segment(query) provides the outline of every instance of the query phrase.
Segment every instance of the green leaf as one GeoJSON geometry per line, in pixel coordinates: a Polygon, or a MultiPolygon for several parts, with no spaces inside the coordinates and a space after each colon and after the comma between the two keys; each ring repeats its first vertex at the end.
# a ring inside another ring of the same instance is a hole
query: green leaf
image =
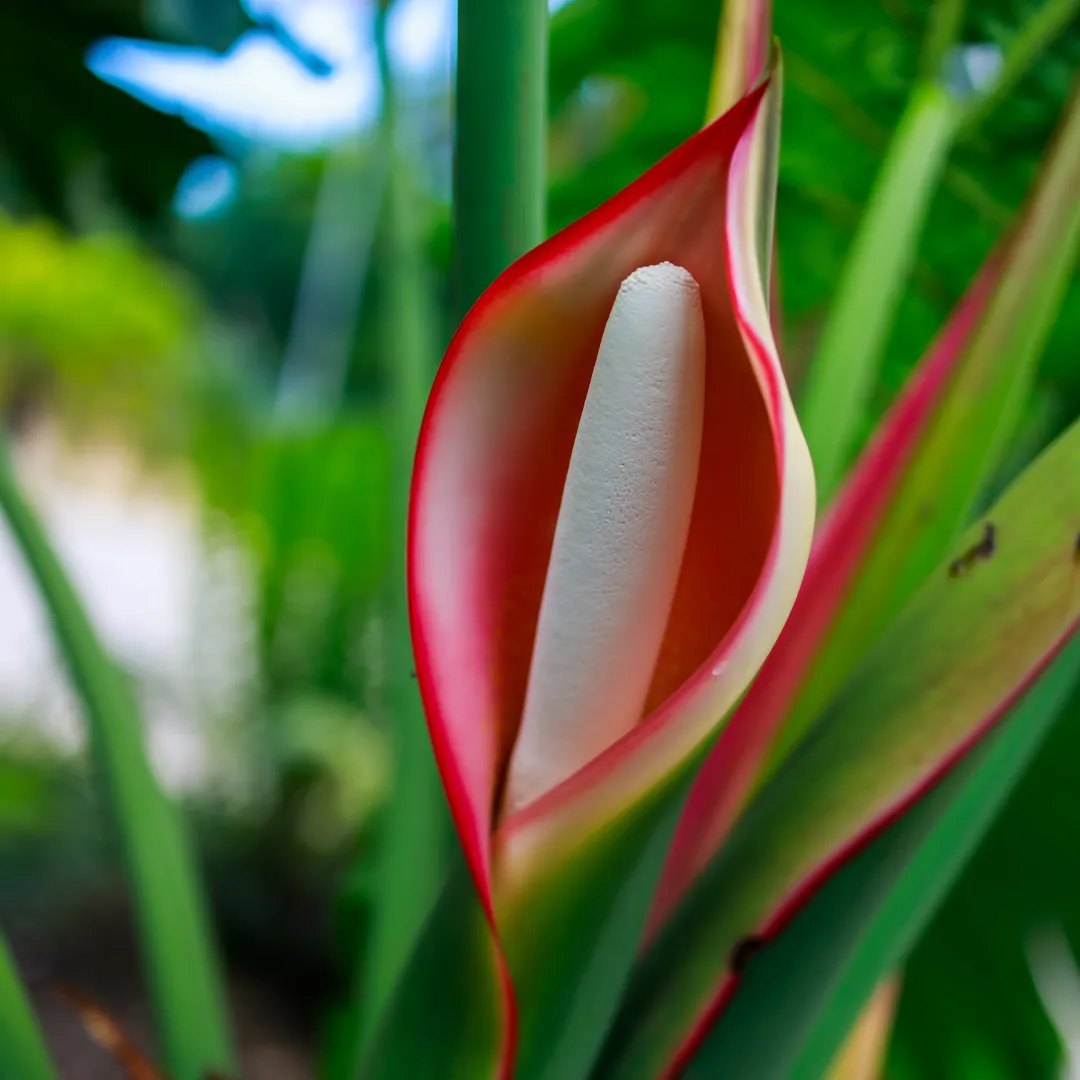
{"type": "Polygon", "coordinates": [[[233,1048],[225,1015],[224,999],[203,895],[181,816],[160,788],[147,757],[137,708],[129,683],[101,645],[34,512],[21,495],[4,448],[0,446],[0,504],[45,605],[62,658],[87,716],[91,749],[100,775],[126,866],[163,1057],[173,1080],[201,1080],[206,1069],[233,1071],[233,1048]]]}
{"type": "Polygon", "coordinates": [[[50,1060],[42,1034],[34,1015],[5,940],[0,935],[0,1075],[21,1080],[56,1080],[56,1072],[50,1060]]]}
{"type": "Polygon", "coordinates": [[[1000,458],[1031,387],[1037,362],[1057,316],[1080,249],[1080,201],[1074,196],[1080,181],[1080,95],[1075,95],[1027,210],[1006,251],[1004,266],[943,398],[911,458],[860,569],[848,587],[848,598],[830,628],[785,725],[784,742],[791,742],[825,706],[870,642],[874,641],[942,557],[969,519],[974,502],[1000,458]]]}
{"type": "MultiPolygon", "coordinates": [[[[700,760],[700,753],[664,785],[636,804],[612,826],[586,836],[562,858],[551,863],[499,911],[499,925],[515,983],[518,1008],[514,1080],[582,1080],[589,1075],[637,957],[654,891],[691,776],[700,760]],[[542,961],[529,953],[543,949],[542,961]]],[[[421,937],[360,1073],[362,1080],[394,1080],[413,1075],[465,1080],[501,1080],[503,1041],[509,1026],[501,1008],[497,946],[465,865],[458,865],[421,937]],[[423,1022],[423,1039],[417,1037],[417,1024],[423,1022]]]]}
{"type": "Polygon", "coordinates": [[[587,837],[557,865],[551,865],[515,898],[514,908],[500,911],[500,923],[522,1008],[515,1080],[584,1080],[590,1073],[621,1000],[639,950],[655,890],[690,781],[702,756],[699,752],[671,778],[602,831],[587,837]]]}
{"type": "Polygon", "coordinates": [[[685,1075],[687,1080],[715,1076],[752,1077],[756,1080],[815,1080],[822,1075],[878,980],[902,961],[1032,759],[1080,677],[1080,638],[1075,638],[988,743],[834,877],[782,933],[752,964],[729,1009],[722,1015],[685,1075]]]}
{"type": "Polygon", "coordinates": [[[1076,838],[1080,833],[1080,806],[1076,797],[1076,764],[1080,757],[1080,695],[1074,695],[1009,801],[905,963],[904,992],[890,1055],[890,1080],[945,1080],[964,1073],[972,1056],[978,1056],[989,1076],[1056,1078],[1062,1050],[1031,978],[1029,946],[1032,936],[1059,923],[1076,953],[1080,888],[1080,864],[1075,857],[1076,838]]]}
{"type": "Polygon", "coordinates": [[[382,825],[373,899],[372,929],[352,971],[353,994],[340,1030],[343,1037],[330,1076],[350,1080],[357,1074],[365,1045],[387,1004],[437,896],[445,875],[450,822],[414,676],[406,593],[405,544],[410,481],[417,436],[435,364],[432,299],[423,259],[408,166],[397,145],[398,98],[386,38],[387,7],[376,14],[376,39],[383,90],[382,136],[389,175],[383,199],[382,227],[385,256],[385,298],[381,326],[390,392],[393,477],[393,518],[389,608],[391,628],[390,700],[395,717],[395,783],[382,825]]]}
{"type": "Polygon", "coordinates": [[[891,974],[881,982],[863,1008],[859,1016],[846,1035],[843,1044],[828,1067],[827,1080],[881,1080],[883,1068],[891,1039],[901,983],[899,975],[891,974]]]}
{"type": "Polygon", "coordinates": [[[844,268],[814,359],[810,366],[800,414],[815,467],[820,502],[826,503],[840,481],[863,420],[902,293],[912,266],[926,214],[962,114],[960,103],[936,81],[916,85],[894,136],[844,268]]]}
{"type": "Polygon", "coordinates": [[[744,936],[773,934],[796,905],[873,831],[908,805],[981,735],[1048,661],[1080,618],[1080,571],[1076,559],[1080,511],[1080,426],[1075,426],[1024,474],[965,540],[951,564],[939,570],[870,653],[821,721],[768,781],[652,947],[637,973],[599,1076],[628,1080],[655,1075],[700,1027],[724,981],[727,961],[744,936]],[[993,524],[993,551],[984,546],[986,524],[993,524]]]}
{"type": "Polygon", "coordinates": [[[361,1080],[399,1080],[410,1076],[457,1080],[502,1080],[498,1071],[508,1027],[503,1008],[498,954],[487,918],[463,860],[458,859],[411,956],[404,975],[395,990],[358,1075],[361,1080]]]}

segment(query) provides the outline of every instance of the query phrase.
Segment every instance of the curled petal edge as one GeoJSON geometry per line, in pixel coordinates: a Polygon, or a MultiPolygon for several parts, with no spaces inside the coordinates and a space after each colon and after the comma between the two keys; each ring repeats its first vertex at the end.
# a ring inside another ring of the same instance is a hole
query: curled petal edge
{"type": "Polygon", "coordinates": [[[807,565],[813,532],[816,497],[811,459],[787,389],[769,317],[761,255],[761,215],[772,213],[771,193],[764,190],[760,175],[769,165],[765,144],[770,135],[772,95],[779,93],[779,84],[769,83],[756,95],[755,111],[735,149],[730,170],[726,209],[726,261],[736,324],[766,405],[775,445],[779,507],[769,551],[756,586],[729,632],[697,672],[657,711],[582,770],[504,823],[495,836],[500,892],[512,893],[526,884],[534,869],[597,829],[662,782],[716,733],[772,649],[792,608],[807,565]]]}
{"type": "Polygon", "coordinates": [[[538,874],[689,761],[718,730],[773,645],[792,606],[809,554],[815,503],[812,465],[784,381],[769,321],[758,248],[761,214],[772,210],[761,198],[762,141],[767,124],[766,83],[603,207],[518,261],[473,308],[451,345],[432,391],[418,449],[409,522],[409,592],[419,685],[427,707],[431,737],[466,858],[489,925],[501,984],[505,1034],[496,1076],[509,1080],[514,1066],[517,1020],[514,988],[499,934],[497,909],[538,874]],[[432,584],[427,578],[435,537],[421,501],[432,468],[431,427],[455,364],[471,335],[512,290],[543,280],[549,261],[583,246],[591,235],[674,181],[708,148],[714,155],[726,143],[733,146],[727,168],[723,253],[733,319],[771,428],[779,503],[767,553],[754,587],[721,641],[684,684],[636,728],[568,780],[492,830],[499,759],[489,748],[473,753],[467,731],[451,731],[442,712],[430,622],[432,584]]]}

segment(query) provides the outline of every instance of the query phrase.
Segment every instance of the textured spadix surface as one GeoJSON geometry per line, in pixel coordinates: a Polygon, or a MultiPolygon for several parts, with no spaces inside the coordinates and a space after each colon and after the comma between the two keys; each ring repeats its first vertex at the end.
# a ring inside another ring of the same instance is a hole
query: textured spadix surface
{"type": "Polygon", "coordinates": [[[640,721],[671,609],[689,529],[700,458],[705,377],[705,332],[698,286],[686,269],[666,263],[637,269],[621,285],[603,335],[570,460],[540,610],[522,721],[510,764],[505,809],[511,813],[563,781],[640,721]]]}
{"type": "MultiPolygon", "coordinates": [[[[697,478],[677,581],[638,724],[548,792],[501,822],[501,862],[516,881],[548,841],[593,830],[681,766],[724,717],[762,661],[788,613],[805,565],[813,517],[813,481],[808,455],[784,384],[767,317],[758,248],[763,87],[589,216],[519,260],[478,301],[455,336],[438,375],[423,423],[414,474],[409,537],[409,587],[418,676],[435,748],[469,864],[489,907],[497,804],[523,717],[540,610],[573,449],[608,318],[623,281],[642,268],[668,262],[684,269],[698,285],[704,334],[702,429],[697,478]]],[[[594,718],[579,715],[564,722],[585,728],[594,718]]]]}

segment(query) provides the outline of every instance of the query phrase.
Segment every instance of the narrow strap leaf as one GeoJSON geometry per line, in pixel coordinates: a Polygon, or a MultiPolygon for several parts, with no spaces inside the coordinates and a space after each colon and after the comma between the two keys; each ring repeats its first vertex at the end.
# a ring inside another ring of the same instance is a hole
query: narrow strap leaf
{"type": "Polygon", "coordinates": [[[829,1067],[827,1080],[881,1080],[900,991],[900,979],[892,978],[882,983],[870,999],[849,1033],[837,1057],[829,1067]]]}
{"type": "Polygon", "coordinates": [[[1073,195],[1080,183],[1080,107],[1074,101],[1022,219],[1010,237],[990,257],[859,460],[818,531],[798,600],[777,644],[704,767],[675,840],[654,917],[655,926],[722,841],[762,773],[781,760],[834,695],[862,655],[948,549],[995,461],[1020,403],[1027,394],[1036,361],[1055,318],[1080,246],[1080,204],[1073,195]]]}
{"type": "Polygon", "coordinates": [[[832,878],[748,971],[743,983],[687,1070],[684,1080],[702,1080],[724,1074],[737,1061],[757,1080],[817,1080],[879,978],[900,965],[1030,763],[1065,704],[1075,694],[1080,672],[1080,637],[1075,637],[984,748],[980,749],[832,878]]]}
{"type": "Polygon", "coordinates": [[[398,144],[398,98],[387,39],[388,4],[376,14],[375,36],[383,89],[382,139],[389,182],[383,192],[381,221],[385,260],[381,329],[391,407],[389,433],[392,446],[392,522],[389,605],[390,643],[389,697],[394,718],[395,782],[383,819],[373,891],[371,929],[355,959],[351,997],[339,1028],[341,1041],[327,1063],[329,1080],[354,1080],[364,1051],[436,899],[446,873],[449,820],[414,676],[405,584],[405,542],[408,494],[417,435],[435,364],[434,321],[415,216],[409,172],[398,144]]]}
{"type": "Polygon", "coordinates": [[[5,939],[0,935],[0,1076],[16,1078],[20,1080],[57,1080],[57,1075],[46,1047],[43,1035],[34,1014],[5,939]]]}
{"type": "Polygon", "coordinates": [[[0,504],[44,602],[64,663],[87,716],[91,747],[119,839],[138,920],[138,932],[164,1058],[174,1080],[200,1080],[206,1068],[231,1069],[234,1059],[214,947],[200,883],[181,817],[161,789],[146,755],[139,714],[128,682],[104,650],[36,515],[20,493],[4,448],[0,447],[0,504]]]}
{"type": "Polygon", "coordinates": [[[753,88],[767,69],[772,33],[772,0],[725,0],[722,9],[715,50],[706,113],[706,123],[717,119],[753,88]]]}
{"type": "Polygon", "coordinates": [[[890,145],[847,259],[815,354],[809,367],[800,412],[818,479],[819,500],[823,505],[831,499],[846,469],[856,434],[864,420],[866,407],[914,258],[926,215],[962,114],[960,103],[936,81],[916,85],[890,145]]]}

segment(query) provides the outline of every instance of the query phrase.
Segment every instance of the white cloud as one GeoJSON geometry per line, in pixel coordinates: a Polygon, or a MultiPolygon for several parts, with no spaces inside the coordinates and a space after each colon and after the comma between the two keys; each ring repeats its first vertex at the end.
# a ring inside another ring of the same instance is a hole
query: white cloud
{"type": "MultiPolygon", "coordinates": [[[[87,55],[87,65],[97,76],[161,110],[181,115],[193,126],[216,135],[235,136],[283,148],[314,148],[331,143],[369,123],[377,113],[380,94],[372,37],[372,6],[369,0],[243,0],[253,17],[275,19],[301,46],[328,63],[332,70],[324,76],[311,71],[272,33],[255,29],[241,36],[227,53],[112,37],[96,44],[87,55]]],[[[455,41],[455,0],[398,0],[391,14],[388,30],[392,53],[404,76],[414,79],[449,78],[455,41]]],[[[571,0],[548,0],[553,12],[571,0]]]]}
{"type": "Polygon", "coordinates": [[[455,37],[455,6],[453,0],[399,0],[391,10],[388,26],[388,43],[396,64],[404,75],[421,78],[444,72],[449,77],[455,37]]]}
{"type": "Polygon", "coordinates": [[[335,67],[352,65],[362,62],[371,42],[373,10],[369,0],[244,0],[244,6],[255,19],[270,18],[277,20],[299,43],[335,67]]]}
{"type": "Polygon", "coordinates": [[[338,68],[325,77],[313,74],[271,35],[256,30],[244,34],[226,54],[127,39],[110,38],[92,47],[86,64],[97,76],[161,110],[182,115],[191,125],[214,134],[236,135],[256,141],[292,148],[314,147],[335,140],[369,122],[377,112],[379,98],[378,77],[373,58],[338,68]]]}

